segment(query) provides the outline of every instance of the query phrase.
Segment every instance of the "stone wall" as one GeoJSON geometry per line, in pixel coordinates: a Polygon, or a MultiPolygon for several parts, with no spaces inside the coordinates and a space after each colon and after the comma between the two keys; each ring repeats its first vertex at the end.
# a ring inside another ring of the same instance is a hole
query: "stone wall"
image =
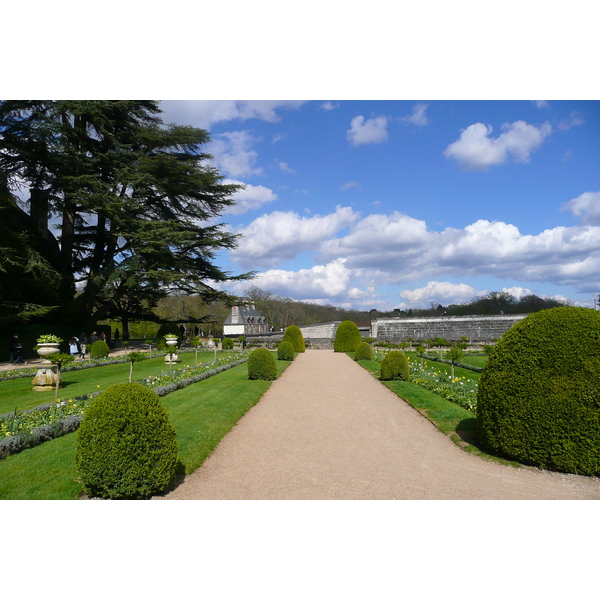
{"type": "Polygon", "coordinates": [[[491,315],[487,316],[460,316],[438,317],[404,318],[376,319],[371,322],[371,336],[381,341],[387,340],[395,343],[406,340],[410,337],[416,341],[439,337],[449,340],[457,340],[462,337],[468,337],[470,342],[487,342],[500,337],[517,322],[523,319],[527,315],[491,315]]]}

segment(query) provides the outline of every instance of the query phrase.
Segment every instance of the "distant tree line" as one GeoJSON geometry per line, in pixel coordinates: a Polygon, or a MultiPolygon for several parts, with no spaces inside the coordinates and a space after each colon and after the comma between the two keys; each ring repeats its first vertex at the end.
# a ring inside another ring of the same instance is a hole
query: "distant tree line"
{"type": "Polygon", "coordinates": [[[396,309],[387,312],[374,309],[368,311],[350,310],[338,307],[295,300],[287,297],[280,297],[253,285],[248,290],[245,297],[247,301],[252,303],[275,329],[281,329],[291,324],[302,326],[328,322],[349,320],[358,323],[364,323],[377,318],[451,316],[470,315],[525,314],[564,305],[564,303],[553,299],[543,298],[533,294],[517,298],[506,292],[492,292],[484,296],[477,297],[467,303],[444,306],[440,304],[432,304],[430,308],[422,309],[396,309]]]}

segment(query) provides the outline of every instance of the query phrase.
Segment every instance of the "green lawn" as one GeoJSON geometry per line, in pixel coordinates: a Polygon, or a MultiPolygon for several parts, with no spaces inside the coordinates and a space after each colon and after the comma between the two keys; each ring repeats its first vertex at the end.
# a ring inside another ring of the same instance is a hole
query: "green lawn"
{"type": "MultiPolygon", "coordinates": [[[[477,372],[455,366],[454,369],[455,377],[463,377],[477,381],[479,381],[481,374],[477,372]]],[[[424,361],[424,365],[430,368],[433,368],[438,371],[449,373],[451,372],[451,365],[435,361],[427,360],[425,357],[424,361]]],[[[421,360],[419,356],[415,353],[406,352],[408,358],[417,362],[421,360]]],[[[467,362],[463,360],[462,362],[467,362]]]]}
{"type": "MultiPolygon", "coordinates": [[[[130,362],[116,364],[62,373],[64,384],[59,390],[59,398],[68,399],[102,390],[114,384],[128,382],[129,376],[130,362]]],[[[31,408],[54,400],[54,391],[45,392],[33,391],[32,378],[27,377],[0,382],[0,414],[31,408]]],[[[139,380],[169,370],[169,364],[164,362],[164,357],[158,357],[134,363],[133,380],[139,380]]],[[[180,353],[180,363],[171,365],[173,369],[196,364],[195,353],[180,353]]],[[[214,358],[214,352],[198,352],[198,363],[211,362],[214,358]]],[[[227,352],[217,352],[217,358],[227,356],[227,352]]]]}
{"type": "MultiPolygon", "coordinates": [[[[210,454],[222,438],[249,409],[256,404],[271,384],[266,381],[250,381],[247,376],[247,365],[243,364],[205,380],[169,394],[161,399],[177,432],[178,454],[186,473],[190,473],[197,469],[210,454]]],[[[0,462],[0,499],[75,499],[81,494],[82,488],[78,482],[74,461],[76,432],[8,457],[0,462]]],[[[277,361],[279,375],[290,363],[286,361],[277,361]]]]}

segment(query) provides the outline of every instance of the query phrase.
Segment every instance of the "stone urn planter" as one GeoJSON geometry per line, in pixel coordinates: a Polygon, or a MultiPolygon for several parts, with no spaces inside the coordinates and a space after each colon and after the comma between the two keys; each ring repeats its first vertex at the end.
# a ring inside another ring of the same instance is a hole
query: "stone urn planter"
{"type": "Polygon", "coordinates": [[[171,364],[172,363],[179,362],[180,359],[176,353],[176,347],[178,342],[177,338],[166,338],[165,342],[167,346],[167,353],[165,356],[165,363],[171,364]]]}
{"type": "Polygon", "coordinates": [[[33,380],[33,391],[51,391],[55,388],[58,375],[57,370],[47,358],[48,356],[59,353],[59,342],[45,342],[38,340],[37,351],[38,355],[42,358],[42,365],[38,370],[33,380]]]}
{"type": "Polygon", "coordinates": [[[59,343],[38,343],[38,347],[37,352],[39,356],[43,359],[43,364],[49,365],[52,363],[45,357],[59,352],[59,343]]]}

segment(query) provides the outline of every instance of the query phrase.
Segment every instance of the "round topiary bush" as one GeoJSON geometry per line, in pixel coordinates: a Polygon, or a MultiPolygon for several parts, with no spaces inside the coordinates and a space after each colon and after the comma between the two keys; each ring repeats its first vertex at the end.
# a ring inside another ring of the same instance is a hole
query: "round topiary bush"
{"type": "Polygon", "coordinates": [[[222,341],[222,349],[225,350],[230,350],[234,348],[234,343],[233,339],[229,338],[224,338],[222,341]]]}
{"type": "Polygon", "coordinates": [[[366,360],[372,360],[373,356],[372,347],[366,342],[360,342],[356,348],[355,353],[355,361],[366,360]]]}
{"type": "Polygon", "coordinates": [[[398,379],[408,381],[410,377],[410,372],[408,360],[404,353],[396,350],[392,350],[387,353],[382,362],[381,367],[381,380],[394,380],[398,379]]]}
{"type": "Polygon", "coordinates": [[[175,476],[177,461],[176,435],[158,395],[148,388],[136,383],[113,385],[95,398],[86,410],[76,437],[76,467],[86,492],[93,496],[117,499],[139,499],[149,497],[166,489],[175,476]]]}
{"type": "Polygon", "coordinates": [[[301,353],[305,352],[305,344],[303,336],[301,331],[299,327],[295,325],[291,325],[286,328],[282,341],[291,343],[293,347],[295,352],[301,353]]]}
{"type": "Polygon", "coordinates": [[[359,344],[361,343],[362,339],[357,325],[352,321],[347,320],[342,322],[337,328],[334,343],[334,352],[354,352],[359,344]]]}
{"type": "Polygon", "coordinates": [[[248,366],[248,375],[250,380],[275,380],[277,375],[277,367],[275,358],[272,352],[264,348],[257,348],[250,353],[247,364],[248,366]]]}
{"type": "Polygon", "coordinates": [[[573,307],[558,307],[531,314],[508,330],[493,349],[482,373],[478,389],[477,414],[479,432],[482,443],[489,449],[524,463],[552,470],[588,475],[600,476],[600,313],[592,309],[573,307]]]}
{"type": "Polygon", "coordinates": [[[98,340],[93,343],[90,349],[90,358],[105,358],[109,356],[110,350],[108,344],[104,341],[98,340]]]}
{"type": "Polygon", "coordinates": [[[293,361],[295,356],[294,348],[291,342],[286,341],[282,341],[279,345],[277,351],[277,356],[278,360],[293,361]]]}

